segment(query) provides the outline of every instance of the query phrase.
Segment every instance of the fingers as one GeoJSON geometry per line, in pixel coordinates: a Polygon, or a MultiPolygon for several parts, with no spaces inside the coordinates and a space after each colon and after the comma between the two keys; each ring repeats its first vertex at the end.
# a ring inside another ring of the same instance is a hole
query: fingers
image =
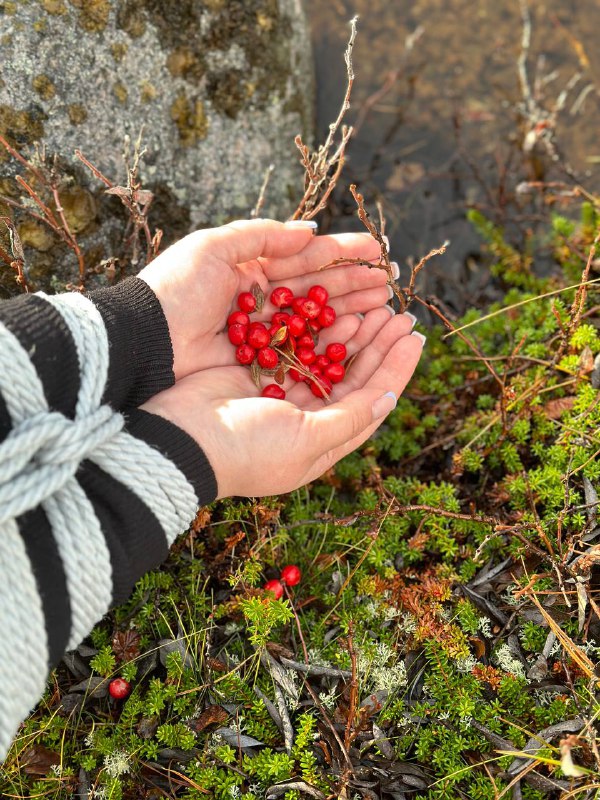
{"type": "Polygon", "coordinates": [[[384,286],[387,281],[387,272],[383,269],[374,267],[370,268],[364,265],[356,266],[347,266],[333,267],[325,270],[314,272],[301,276],[297,276],[286,281],[285,285],[291,289],[296,296],[306,296],[310,287],[316,283],[325,287],[331,299],[354,291],[360,291],[378,286],[384,286]]]}
{"type": "Polygon", "coordinates": [[[282,223],[274,220],[256,219],[235,221],[218,228],[198,231],[185,238],[189,244],[206,251],[228,264],[239,264],[259,258],[281,258],[288,259],[303,250],[314,238],[315,226],[301,222],[282,223]]]}
{"type": "MultiPolygon", "coordinates": [[[[270,281],[285,281],[289,279],[317,272],[321,267],[338,259],[361,259],[372,262],[378,260],[380,256],[380,247],[370,234],[361,232],[313,237],[301,251],[282,262],[265,260],[262,267],[270,281]]],[[[320,278],[323,274],[323,271],[318,273],[320,278]]]]}
{"type": "MultiPolygon", "coordinates": [[[[389,306],[374,309],[366,313],[354,336],[349,341],[345,342],[347,350],[348,358],[358,353],[370,344],[379,332],[392,319],[391,310],[389,306]]],[[[407,326],[406,332],[410,332],[410,327],[407,326]]]]}
{"type": "Polygon", "coordinates": [[[360,389],[351,392],[338,402],[316,411],[305,412],[310,435],[318,445],[319,453],[329,453],[332,464],[364,442],[384,419],[373,419],[373,404],[389,391],[399,397],[413,374],[421,355],[423,344],[420,338],[408,334],[399,339],[392,347],[366,384],[360,389]]]}
{"type": "Polygon", "coordinates": [[[338,297],[330,298],[329,305],[335,309],[337,315],[356,313],[365,313],[373,309],[381,307],[387,304],[393,294],[391,287],[383,285],[378,287],[352,292],[338,297]]]}

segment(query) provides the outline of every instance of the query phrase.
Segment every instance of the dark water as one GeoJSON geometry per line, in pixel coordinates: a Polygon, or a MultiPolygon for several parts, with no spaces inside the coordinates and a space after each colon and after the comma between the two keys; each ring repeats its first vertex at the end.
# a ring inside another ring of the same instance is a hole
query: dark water
{"type": "Polygon", "coordinates": [[[317,68],[318,122],[321,134],[336,116],[345,85],[343,54],[351,17],[359,13],[359,30],[354,56],[356,79],[349,122],[364,119],[349,149],[350,161],[324,226],[341,231],[358,224],[352,219],[353,201],[346,189],[353,180],[371,202],[382,197],[395,256],[401,264],[450,238],[449,254],[428,263],[422,289],[443,298],[458,310],[485,300],[489,280],[478,258],[480,240],[465,220],[465,209],[474,206],[505,227],[516,244],[530,231],[542,230],[550,208],[574,214],[577,207],[552,193],[523,195],[515,191],[520,182],[536,179],[573,182],[561,165],[567,163],[585,189],[600,193],[600,52],[597,47],[597,32],[600,28],[599,0],[550,0],[530,3],[531,43],[527,65],[533,91],[537,77],[537,104],[542,116],[518,110],[523,101],[517,66],[523,30],[522,13],[518,0],[357,0],[306,0],[305,5],[311,21],[317,68]],[[552,133],[561,158],[557,163],[542,140],[529,150],[535,121],[542,122],[541,135],[552,133]],[[397,77],[390,90],[364,113],[372,97],[395,71],[397,77]],[[579,74],[555,120],[547,117],[560,95],[579,74]],[[406,39],[420,28],[423,33],[408,53],[406,39]]]}

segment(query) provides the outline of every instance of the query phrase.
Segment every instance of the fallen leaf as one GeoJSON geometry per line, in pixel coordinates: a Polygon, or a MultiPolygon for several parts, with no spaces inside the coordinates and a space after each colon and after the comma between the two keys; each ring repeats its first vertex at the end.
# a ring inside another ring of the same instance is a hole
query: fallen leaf
{"type": "Polygon", "coordinates": [[[39,745],[34,745],[26,750],[21,759],[21,766],[26,774],[40,776],[45,775],[50,771],[51,767],[60,763],[60,755],[46,747],[39,745]]]}
{"type": "Polygon", "coordinates": [[[544,407],[544,411],[549,419],[559,419],[563,412],[572,410],[575,400],[575,396],[566,396],[568,397],[558,398],[547,402],[544,407]]]}
{"type": "Polygon", "coordinates": [[[188,723],[189,727],[197,733],[201,732],[211,725],[216,724],[221,725],[228,719],[229,715],[227,711],[220,705],[210,705],[205,709],[197,719],[191,720],[188,723]]]}

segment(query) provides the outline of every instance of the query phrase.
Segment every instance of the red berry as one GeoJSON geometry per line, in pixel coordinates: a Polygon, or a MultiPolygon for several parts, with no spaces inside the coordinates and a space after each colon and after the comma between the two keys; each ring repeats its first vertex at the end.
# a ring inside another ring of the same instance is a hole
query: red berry
{"type": "Polygon", "coordinates": [[[325,372],[325,368],[331,364],[330,359],[325,355],[319,355],[315,361],[315,365],[325,372]]]}
{"type": "Polygon", "coordinates": [[[246,344],[241,344],[236,351],[236,359],[240,364],[247,365],[251,364],[254,359],[256,355],[256,351],[250,345],[246,344]]]}
{"type": "Polygon", "coordinates": [[[293,368],[291,368],[288,373],[291,379],[297,382],[301,382],[305,380],[305,376],[302,374],[297,370],[293,368]]]}
{"type": "Polygon", "coordinates": [[[244,312],[250,313],[254,311],[256,307],[256,300],[252,293],[248,292],[243,292],[238,295],[237,301],[239,309],[244,312]]]}
{"type": "Polygon", "coordinates": [[[271,336],[265,325],[261,323],[257,323],[256,326],[250,325],[247,336],[247,343],[256,349],[259,349],[265,347],[270,344],[271,336]]]}
{"type": "Polygon", "coordinates": [[[269,580],[264,586],[265,591],[273,593],[275,597],[275,599],[279,599],[283,596],[284,592],[283,586],[280,581],[276,579],[269,580]]]}
{"type": "Polygon", "coordinates": [[[272,318],[272,324],[280,325],[285,324],[287,325],[287,321],[288,321],[291,315],[286,312],[276,312],[272,318]]]}
{"type": "Polygon", "coordinates": [[[228,327],[228,337],[230,342],[235,345],[239,345],[245,342],[248,330],[247,326],[238,324],[234,324],[228,327]]]}
{"type": "Polygon", "coordinates": [[[311,334],[306,333],[301,336],[297,338],[296,343],[298,347],[302,347],[311,349],[315,349],[315,342],[311,334]]]}
{"type": "Polygon", "coordinates": [[[326,350],[326,354],[329,359],[333,362],[340,362],[344,360],[347,355],[347,351],[345,345],[341,343],[332,343],[327,346],[326,350]]]}
{"type": "Polygon", "coordinates": [[[329,297],[328,291],[324,287],[320,285],[313,285],[309,290],[307,294],[308,299],[313,300],[322,306],[326,304],[329,297]]]}
{"type": "Polygon", "coordinates": [[[286,565],[281,572],[280,578],[281,582],[286,584],[289,586],[295,586],[300,582],[301,578],[301,572],[297,565],[286,565]]]}
{"type": "Polygon", "coordinates": [[[317,319],[318,323],[324,328],[329,327],[335,322],[337,316],[335,310],[330,306],[324,305],[317,319]]]}
{"type": "Polygon", "coordinates": [[[283,400],[286,396],[286,392],[284,391],[282,387],[277,384],[269,384],[262,389],[261,396],[266,397],[283,400]]]}
{"type": "Polygon", "coordinates": [[[233,311],[229,316],[227,322],[228,326],[238,324],[246,326],[250,324],[250,319],[247,313],[240,311],[233,311]]]}
{"type": "Polygon", "coordinates": [[[331,392],[332,386],[331,382],[326,376],[322,375],[317,377],[317,379],[310,384],[310,388],[312,392],[316,397],[323,398],[324,394],[327,395],[331,392]]]}
{"type": "Polygon", "coordinates": [[[300,315],[306,319],[311,320],[316,320],[320,313],[321,313],[322,307],[320,304],[313,300],[307,298],[303,300],[302,304],[299,307],[299,311],[300,315]]]}
{"type": "Polygon", "coordinates": [[[306,297],[294,297],[292,301],[291,306],[293,313],[299,314],[303,304],[307,299],[306,297]]]}
{"type": "Polygon", "coordinates": [[[277,324],[272,324],[268,331],[270,337],[269,344],[273,338],[277,333],[278,337],[277,344],[281,344],[287,340],[288,336],[288,330],[286,326],[277,324]]]}
{"type": "Polygon", "coordinates": [[[313,364],[308,367],[310,373],[315,377],[320,378],[322,375],[322,369],[315,364],[313,364]]]}
{"type": "Polygon", "coordinates": [[[306,320],[298,314],[291,315],[286,323],[292,336],[298,337],[302,335],[306,330],[306,320]]]}
{"type": "Polygon", "coordinates": [[[274,368],[278,362],[278,355],[273,348],[266,346],[260,349],[257,356],[259,365],[263,368],[268,369],[274,368]]]}
{"type": "Polygon", "coordinates": [[[109,683],[109,693],[114,699],[121,700],[126,698],[131,693],[131,684],[127,681],[121,678],[116,678],[109,683]]]}
{"type": "Polygon", "coordinates": [[[345,376],[345,369],[342,363],[330,363],[324,370],[324,374],[333,384],[341,382],[345,376]]]}
{"type": "Polygon", "coordinates": [[[271,292],[270,299],[272,304],[280,308],[290,306],[293,299],[293,292],[287,287],[278,287],[271,292]]]}
{"type": "Polygon", "coordinates": [[[316,355],[314,349],[309,348],[305,348],[299,347],[296,352],[296,357],[303,365],[307,366],[313,363],[316,359],[316,355]]]}
{"type": "Polygon", "coordinates": [[[321,327],[317,319],[314,320],[309,320],[307,324],[308,324],[308,328],[314,333],[316,334],[320,331],[321,327]]]}

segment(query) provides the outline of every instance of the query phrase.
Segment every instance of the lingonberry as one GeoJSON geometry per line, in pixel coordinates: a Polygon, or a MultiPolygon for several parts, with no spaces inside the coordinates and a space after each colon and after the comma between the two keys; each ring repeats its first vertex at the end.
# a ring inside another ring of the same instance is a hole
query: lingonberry
{"type": "Polygon", "coordinates": [[[294,314],[300,314],[300,310],[303,304],[308,298],[301,296],[299,297],[294,297],[291,303],[291,307],[294,314]]]}
{"type": "Polygon", "coordinates": [[[306,320],[301,316],[297,314],[292,314],[287,321],[287,325],[291,335],[297,337],[302,335],[306,330],[306,320]]]}
{"type": "Polygon", "coordinates": [[[287,287],[278,287],[271,292],[270,299],[272,304],[279,308],[287,307],[290,306],[293,299],[293,292],[287,287]]]}
{"type": "Polygon", "coordinates": [[[293,368],[291,368],[288,373],[291,379],[297,382],[301,382],[305,380],[305,376],[302,374],[297,370],[293,368]]]}
{"type": "Polygon", "coordinates": [[[341,362],[346,358],[347,352],[345,345],[341,343],[330,343],[326,349],[326,354],[329,359],[333,362],[341,362]]]}
{"type": "Polygon", "coordinates": [[[243,365],[247,365],[251,364],[254,359],[256,355],[256,350],[249,345],[244,343],[239,346],[236,351],[236,359],[239,363],[243,365]]]}
{"type": "Polygon", "coordinates": [[[126,698],[131,693],[131,684],[127,681],[121,678],[116,678],[109,683],[109,693],[114,699],[121,700],[126,698]]]}
{"type": "Polygon", "coordinates": [[[301,578],[301,571],[297,565],[287,565],[282,569],[280,577],[280,581],[285,584],[289,586],[295,586],[300,582],[301,578]]]}
{"type": "Polygon", "coordinates": [[[238,295],[237,301],[239,309],[244,312],[250,313],[254,311],[256,307],[256,299],[252,293],[248,292],[243,292],[238,295]]]}
{"type": "Polygon", "coordinates": [[[288,321],[291,315],[286,312],[276,312],[272,318],[272,324],[280,325],[285,324],[287,325],[287,321],[288,321]]]}
{"type": "Polygon", "coordinates": [[[247,326],[239,324],[234,324],[229,326],[228,331],[228,337],[230,342],[235,345],[240,345],[246,341],[247,334],[248,330],[247,326]]]}
{"type": "Polygon", "coordinates": [[[324,372],[326,367],[331,363],[329,358],[324,354],[317,356],[317,357],[314,363],[318,367],[324,372]]]}
{"type": "Polygon", "coordinates": [[[299,306],[299,314],[307,320],[315,320],[321,312],[322,308],[320,304],[313,300],[306,298],[299,306]]]}
{"type": "Polygon", "coordinates": [[[316,397],[323,398],[324,395],[329,395],[332,388],[332,384],[330,380],[324,375],[320,375],[310,384],[310,388],[312,392],[316,397]]]}
{"type": "Polygon", "coordinates": [[[265,369],[273,369],[277,364],[279,359],[276,351],[272,347],[264,346],[258,352],[257,358],[260,366],[265,369]]]}
{"type": "Polygon", "coordinates": [[[242,311],[233,311],[229,316],[227,321],[228,327],[234,324],[238,324],[246,326],[250,325],[250,319],[248,314],[242,311]]]}
{"type": "Polygon", "coordinates": [[[277,384],[269,384],[264,387],[261,393],[261,396],[270,398],[283,400],[286,396],[286,392],[284,391],[282,387],[277,384]]]}
{"type": "Polygon", "coordinates": [[[299,347],[295,353],[296,357],[303,365],[307,366],[313,363],[316,359],[316,355],[314,349],[309,348],[299,347]]]}
{"type": "Polygon", "coordinates": [[[310,373],[316,378],[320,378],[322,375],[322,369],[314,363],[308,367],[310,373]]]}
{"type": "Polygon", "coordinates": [[[247,343],[252,347],[258,350],[270,344],[271,336],[268,330],[264,324],[259,323],[255,326],[250,326],[247,335],[247,343]]]}
{"type": "Polygon", "coordinates": [[[313,319],[315,320],[308,320],[307,323],[307,327],[315,334],[317,334],[320,330],[321,329],[321,325],[319,324],[318,319],[313,319]]]}
{"type": "Polygon", "coordinates": [[[280,581],[276,579],[272,579],[267,582],[264,586],[265,591],[273,593],[275,597],[275,599],[279,599],[283,596],[284,592],[283,586],[280,581]]]}
{"type": "Polygon", "coordinates": [[[314,349],[315,347],[315,342],[311,334],[307,333],[297,338],[296,343],[299,347],[314,349]]]}
{"type": "Polygon", "coordinates": [[[330,363],[330,364],[324,368],[324,374],[333,384],[341,382],[345,376],[345,370],[344,365],[338,362],[330,363]]]}
{"type": "Polygon", "coordinates": [[[335,322],[336,318],[336,311],[330,306],[324,305],[321,311],[317,318],[317,322],[321,325],[322,328],[329,327],[335,322]]]}
{"type": "Polygon", "coordinates": [[[309,290],[307,294],[308,299],[312,300],[322,306],[326,304],[329,297],[328,291],[324,287],[320,285],[313,285],[309,290]]]}

